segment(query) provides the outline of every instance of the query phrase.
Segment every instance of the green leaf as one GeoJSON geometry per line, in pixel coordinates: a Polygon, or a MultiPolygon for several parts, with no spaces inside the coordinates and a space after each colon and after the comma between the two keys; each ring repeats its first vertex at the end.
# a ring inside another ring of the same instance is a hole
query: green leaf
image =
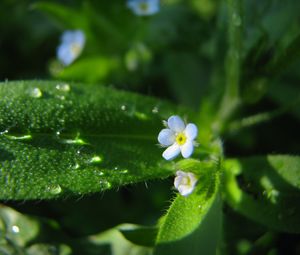
{"type": "MultiPolygon", "coordinates": [[[[0,247],[10,246],[15,249],[19,247],[23,247],[31,241],[36,238],[40,230],[40,226],[38,222],[33,219],[18,212],[6,206],[0,205],[0,247]]],[[[1,254],[1,247],[0,252],[1,254]]]]}
{"type": "Polygon", "coordinates": [[[159,230],[156,241],[156,246],[154,254],[158,255],[165,254],[176,254],[180,255],[189,254],[204,254],[208,255],[212,254],[216,254],[216,251],[221,229],[221,201],[218,193],[220,182],[219,164],[214,163],[200,162],[193,160],[186,160],[178,163],[178,169],[185,171],[192,171],[199,176],[198,184],[192,194],[187,197],[179,195],[176,197],[168,211],[161,221],[159,230]]]}
{"type": "MultiPolygon", "coordinates": [[[[297,82],[291,83],[286,79],[285,78],[283,82],[274,82],[270,87],[270,91],[269,89],[268,94],[271,98],[273,100],[277,103],[282,107],[289,108],[289,114],[292,114],[299,119],[300,117],[300,110],[299,106],[300,102],[300,90],[299,86],[297,82]],[[291,106],[293,107],[288,107],[291,106]]],[[[297,80],[297,77],[295,77],[295,80],[297,80]]]]}
{"type": "Polygon", "coordinates": [[[193,54],[187,53],[170,53],[166,55],[164,63],[164,67],[166,71],[166,75],[170,88],[170,90],[174,95],[178,101],[184,104],[197,109],[199,106],[199,97],[203,96],[206,86],[208,82],[204,77],[206,77],[205,73],[207,71],[203,63],[200,62],[198,57],[193,54]]]}
{"type": "Polygon", "coordinates": [[[255,157],[245,158],[237,160],[228,160],[225,164],[226,170],[225,193],[225,197],[228,203],[236,210],[245,216],[272,229],[287,232],[296,233],[300,233],[300,220],[299,215],[300,211],[300,207],[298,202],[300,198],[300,157],[277,155],[275,156],[255,157]]]}
{"type": "Polygon", "coordinates": [[[79,80],[86,82],[93,83],[104,80],[119,64],[117,59],[108,58],[102,57],[94,57],[88,58],[78,60],[73,64],[57,73],[54,73],[54,76],[59,79],[79,80]]]}
{"type": "Polygon", "coordinates": [[[300,41],[300,34],[298,34],[290,43],[280,54],[273,59],[267,67],[267,71],[271,74],[276,74],[280,73],[293,63],[294,63],[294,61],[299,59],[300,55],[300,49],[299,51],[300,41]]]}
{"type": "Polygon", "coordinates": [[[64,244],[54,244],[56,245],[50,244],[35,244],[33,245],[32,245],[26,249],[26,255],[42,255],[40,254],[47,255],[71,255],[72,253],[72,251],[70,247],[64,244]]]}
{"type": "Polygon", "coordinates": [[[64,26],[65,27],[76,29],[87,29],[87,21],[85,17],[83,16],[81,11],[77,10],[67,7],[64,5],[58,4],[51,2],[43,1],[45,2],[39,2],[32,4],[32,8],[35,9],[42,11],[55,21],[64,26]]]}
{"type": "Polygon", "coordinates": [[[155,227],[147,227],[135,225],[128,225],[122,226],[122,224],[119,228],[119,230],[127,240],[137,245],[143,246],[152,247],[155,245],[155,241],[157,234],[158,229],[155,227]]]}
{"type": "Polygon", "coordinates": [[[89,254],[91,255],[96,254],[123,255],[131,254],[129,255],[148,255],[152,254],[152,248],[137,245],[132,243],[125,238],[120,231],[120,229],[135,229],[138,225],[130,224],[122,224],[116,227],[95,235],[90,236],[87,238],[83,239],[78,242],[78,250],[75,250],[80,254],[89,254]]]}
{"type": "Polygon", "coordinates": [[[164,150],[157,146],[157,135],[163,127],[161,121],[173,114],[189,114],[186,110],[156,99],[106,88],[80,84],[66,84],[57,82],[37,81],[26,81],[24,82],[9,82],[0,84],[0,167],[0,180],[1,192],[0,199],[40,199],[71,195],[77,195],[100,191],[123,185],[156,178],[163,178],[172,174],[173,168],[172,162],[164,161],[161,155],[164,150]]]}

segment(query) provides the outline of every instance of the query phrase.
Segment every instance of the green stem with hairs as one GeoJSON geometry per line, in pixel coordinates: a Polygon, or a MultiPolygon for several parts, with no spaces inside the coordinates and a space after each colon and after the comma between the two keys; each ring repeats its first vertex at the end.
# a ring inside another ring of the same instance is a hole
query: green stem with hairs
{"type": "Polygon", "coordinates": [[[228,29],[228,50],[227,55],[225,61],[225,70],[226,74],[225,83],[225,90],[218,115],[217,121],[215,124],[216,131],[220,133],[224,128],[229,120],[232,116],[240,104],[239,86],[240,80],[241,57],[242,45],[242,0],[227,0],[228,29]]]}

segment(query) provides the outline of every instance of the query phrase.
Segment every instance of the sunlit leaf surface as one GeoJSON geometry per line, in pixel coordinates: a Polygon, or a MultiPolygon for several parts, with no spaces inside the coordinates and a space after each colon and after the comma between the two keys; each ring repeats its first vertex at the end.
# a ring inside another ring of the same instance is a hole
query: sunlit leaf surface
{"type": "Polygon", "coordinates": [[[252,157],[235,160],[226,161],[226,181],[225,190],[226,198],[230,205],[237,211],[255,221],[267,226],[272,229],[288,232],[296,233],[300,233],[300,208],[299,204],[300,194],[299,190],[300,186],[300,157],[282,155],[271,155],[273,156],[252,157]]]}
{"type": "Polygon", "coordinates": [[[167,103],[148,97],[101,87],[89,86],[82,84],[70,84],[55,82],[29,81],[27,82],[9,82],[0,84],[0,173],[1,199],[32,199],[51,198],[71,194],[82,194],[101,191],[122,185],[155,178],[163,178],[171,174],[172,164],[164,160],[160,154],[164,151],[157,146],[157,134],[163,126],[162,120],[168,118],[171,114],[182,113],[178,108],[167,103]]]}
{"type": "Polygon", "coordinates": [[[221,201],[218,193],[220,182],[220,178],[219,163],[198,162],[195,160],[184,160],[177,165],[179,169],[186,171],[192,171],[199,176],[198,185],[191,195],[184,197],[178,194],[164,217],[160,220],[160,226],[156,241],[156,248],[154,254],[158,255],[185,254],[204,254],[211,255],[216,254],[217,245],[220,237],[221,225],[221,201]]]}

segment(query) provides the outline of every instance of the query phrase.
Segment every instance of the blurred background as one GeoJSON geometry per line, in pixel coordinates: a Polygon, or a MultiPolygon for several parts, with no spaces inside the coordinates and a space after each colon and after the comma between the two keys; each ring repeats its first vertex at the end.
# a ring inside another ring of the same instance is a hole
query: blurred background
{"type": "MultiPolygon", "coordinates": [[[[128,7],[126,0],[104,1],[57,1],[1,0],[0,5],[0,81],[32,79],[51,79],[94,84],[95,88],[99,86],[108,86],[166,99],[202,112],[205,106],[209,105],[210,112],[205,112],[205,118],[209,119],[217,110],[221,96],[224,91],[226,65],[224,64],[228,46],[227,32],[228,24],[225,1],[215,0],[161,0],[159,10],[152,15],[140,16],[128,7]],[[63,65],[57,57],[57,49],[61,43],[61,36],[67,30],[80,30],[84,32],[86,41],[81,53],[70,65],[63,65]]],[[[247,129],[223,133],[223,138],[226,156],[244,156],[271,153],[300,155],[299,135],[300,117],[299,99],[300,95],[300,2],[296,0],[244,0],[243,5],[244,17],[234,16],[236,24],[243,29],[242,47],[241,62],[241,96],[245,103],[235,117],[249,116],[263,112],[275,112],[276,117],[265,123],[247,129]]],[[[77,247],[72,240],[103,231],[124,222],[150,225],[154,224],[168,206],[173,193],[171,180],[159,181],[145,183],[82,198],[60,201],[2,202],[21,212],[36,217],[45,225],[45,234],[39,237],[41,242],[50,243],[57,250],[56,243],[66,243],[72,247],[77,247]]],[[[222,254],[300,254],[300,239],[298,235],[274,233],[242,217],[225,207],[224,212],[224,226],[225,240],[222,254]]],[[[83,250],[80,254],[98,254],[83,250]]]]}

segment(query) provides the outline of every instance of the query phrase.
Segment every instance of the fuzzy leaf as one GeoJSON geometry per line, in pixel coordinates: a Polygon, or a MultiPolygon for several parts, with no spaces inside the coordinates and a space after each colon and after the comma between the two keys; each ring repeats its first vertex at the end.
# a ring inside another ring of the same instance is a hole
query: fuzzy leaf
{"type": "Polygon", "coordinates": [[[221,202],[218,193],[220,182],[219,164],[214,164],[202,162],[198,162],[194,160],[184,160],[178,164],[178,169],[185,171],[192,171],[199,176],[198,185],[191,195],[185,197],[178,195],[173,202],[166,215],[161,219],[160,226],[156,241],[155,255],[167,255],[176,254],[180,255],[189,254],[204,254],[209,255],[216,254],[216,251],[221,229],[221,202]]]}
{"type": "Polygon", "coordinates": [[[138,245],[127,240],[121,232],[121,229],[130,229],[134,230],[140,227],[137,225],[124,223],[113,228],[107,230],[98,234],[94,235],[78,240],[77,239],[77,243],[78,247],[75,248],[78,254],[101,254],[122,255],[152,255],[152,248],[138,245]]]}
{"type": "Polygon", "coordinates": [[[172,173],[172,163],[164,160],[161,155],[164,150],[157,146],[157,134],[163,128],[162,120],[167,118],[172,114],[182,114],[184,110],[162,101],[148,97],[97,86],[78,84],[67,84],[55,82],[39,81],[14,82],[0,83],[0,184],[1,190],[0,199],[40,199],[58,197],[64,195],[77,195],[105,190],[123,185],[151,179],[167,177],[172,173]]]}
{"type": "Polygon", "coordinates": [[[238,160],[228,160],[225,165],[226,166],[225,197],[228,203],[236,210],[245,216],[272,229],[280,231],[295,233],[300,233],[300,207],[298,202],[300,198],[300,157],[289,156],[285,155],[243,158],[238,160]]]}
{"type": "Polygon", "coordinates": [[[131,225],[124,225],[124,227],[120,226],[119,230],[127,240],[137,245],[149,247],[153,247],[155,245],[155,241],[157,233],[157,228],[155,227],[150,227],[135,225],[129,224],[131,225]]]}

